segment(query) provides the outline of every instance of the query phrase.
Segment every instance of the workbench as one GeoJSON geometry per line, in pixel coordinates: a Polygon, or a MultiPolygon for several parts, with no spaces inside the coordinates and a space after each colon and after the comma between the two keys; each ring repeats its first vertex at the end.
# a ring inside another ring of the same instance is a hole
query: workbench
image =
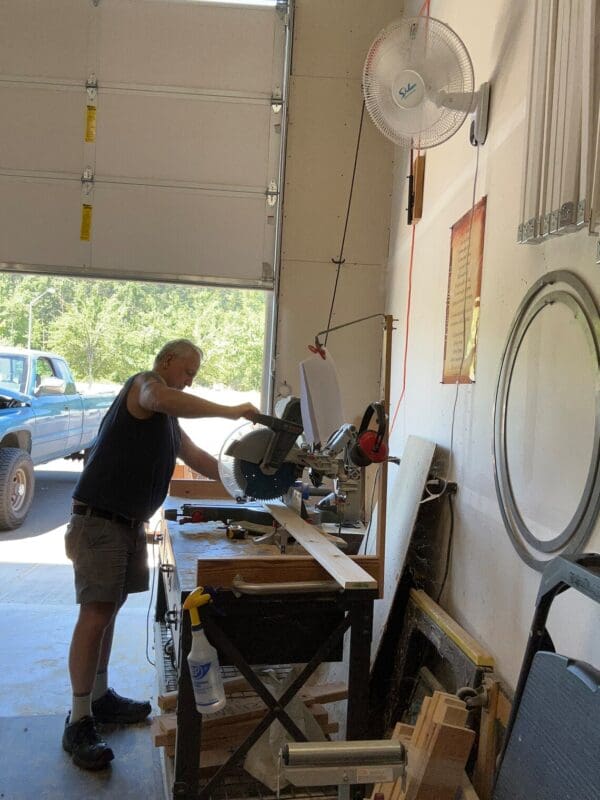
{"type": "MultiPolygon", "coordinates": [[[[177,688],[177,730],[173,771],[172,798],[207,798],[234,766],[242,763],[247,752],[274,720],[278,719],[297,742],[305,737],[284,712],[285,706],[321,663],[344,660],[344,636],[348,632],[346,739],[351,740],[366,738],[367,710],[373,607],[377,594],[377,559],[370,557],[356,557],[353,561],[375,576],[367,588],[343,589],[332,580],[332,576],[298,545],[294,543],[283,556],[275,545],[228,539],[221,523],[180,524],[163,520],[155,620],[155,638],[158,665],[165,644],[172,640],[172,678],[177,686],[165,684],[165,673],[159,668],[159,684],[161,691],[177,688]],[[199,774],[201,757],[202,717],[196,710],[186,656],[192,646],[189,613],[181,614],[184,600],[198,585],[211,586],[218,590],[215,602],[203,610],[203,624],[209,638],[217,649],[222,667],[233,665],[248,680],[267,706],[265,716],[246,740],[200,791],[199,774]],[[271,664],[303,664],[300,674],[278,701],[274,700],[250,667],[271,664]],[[265,594],[239,594],[233,590],[233,579],[239,574],[247,581],[273,584],[290,581],[323,581],[324,589],[279,592],[267,586],[265,594]]],[[[182,499],[167,498],[165,507],[180,506],[182,499]]]]}

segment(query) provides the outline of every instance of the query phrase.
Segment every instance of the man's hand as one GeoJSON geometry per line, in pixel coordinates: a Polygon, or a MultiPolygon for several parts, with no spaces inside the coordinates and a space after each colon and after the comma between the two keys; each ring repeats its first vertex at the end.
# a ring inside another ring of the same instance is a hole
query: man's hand
{"type": "Polygon", "coordinates": [[[254,422],[261,413],[252,403],[244,403],[233,407],[232,406],[233,418],[236,419],[242,417],[254,422]]]}

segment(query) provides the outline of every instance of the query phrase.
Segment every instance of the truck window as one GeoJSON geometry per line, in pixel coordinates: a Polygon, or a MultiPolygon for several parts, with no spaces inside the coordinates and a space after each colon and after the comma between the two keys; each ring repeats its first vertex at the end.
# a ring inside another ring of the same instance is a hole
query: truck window
{"type": "Polygon", "coordinates": [[[34,390],[38,395],[53,394],[64,394],[65,386],[65,382],[58,373],[50,359],[45,357],[38,357],[36,361],[35,376],[35,383],[34,390]],[[48,379],[54,379],[56,385],[50,387],[46,387],[42,384],[48,379]]]}
{"type": "Polygon", "coordinates": [[[61,378],[65,383],[65,395],[77,394],[77,390],[72,378],[71,374],[65,362],[59,359],[55,359],[53,362],[57,376],[61,378]]]}
{"type": "Polygon", "coordinates": [[[24,357],[0,353],[0,388],[3,387],[24,393],[26,389],[26,366],[24,357]]]}

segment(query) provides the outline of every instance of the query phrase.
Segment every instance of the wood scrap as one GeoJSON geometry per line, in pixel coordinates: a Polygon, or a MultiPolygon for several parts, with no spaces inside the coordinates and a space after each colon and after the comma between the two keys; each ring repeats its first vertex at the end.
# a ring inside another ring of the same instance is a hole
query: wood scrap
{"type": "Polygon", "coordinates": [[[175,691],[166,692],[158,695],[157,702],[159,708],[164,712],[168,712],[176,710],[178,693],[176,689],[175,691]]]}
{"type": "MultiPolygon", "coordinates": [[[[297,696],[308,706],[315,704],[324,704],[346,700],[348,691],[346,683],[340,682],[304,686],[300,689],[297,696]]],[[[223,681],[225,694],[229,696],[239,693],[248,693],[255,694],[253,689],[245,678],[241,677],[223,681]]],[[[177,706],[177,691],[170,691],[158,696],[158,705],[162,712],[175,711],[177,706]]]]}
{"type": "MultiPolygon", "coordinates": [[[[255,697],[232,700],[219,714],[203,718],[202,727],[202,749],[221,750],[228,747],[233,748],[239,745],[256,727],[268,711],[260,699],[255,697]]],[[[177,715],[173,713],[166,713],[153,718],[151,729],[154,745],[166,747],[168,751],[175,746],[177,727],[177,715]]],[[[306,709],[310,712],[325,734],[337,733],[339,729],[338,723],[331,721],[325,706],[314,703],[306,709]]]]}
{"type": "Polygon", "coordinates": [[[385,800],[454,800],[458,788],[463,782],[464,770],[475,736],[474,732],[464,726],[467,716],[466,705],[453,695],[435,691],[433,696],[424,699],[415,727],[399,724],[394,727],[393,737],[407,746],[408,761],[407,776],[404,790],[401,782],[376,784],[372,797],[378,792],[382,793],[385,800]]]}
{"type": "Polygon", "coordinates": [[[507,728],[510,711],[510,702],[501,689],[499,682],[487,677],[484,682],[487,698],[487,703],[482,709],[479,730],[479,739],[476,762],[473,774],[473,785],[482,800],[491,800],[497,758],[500,748],[500,733],[499,726],[507,728]]]}
{"type": "MultiPolygon", "coordinates": [[[[406,748],[414,731],[413,726],[397,723],[394,728],[391,738],[394,741],[401,741],[406,748]]],[[[378,795],[384,800],[390,800],[397,782],[377,782],[374,786],[371,796],[372,800],[378,795]]]]}

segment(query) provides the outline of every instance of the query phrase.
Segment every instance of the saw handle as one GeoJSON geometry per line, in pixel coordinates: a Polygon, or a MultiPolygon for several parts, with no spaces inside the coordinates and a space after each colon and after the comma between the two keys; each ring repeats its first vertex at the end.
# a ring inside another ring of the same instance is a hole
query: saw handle
{"type": "Polygon", "coordinates": [[[274,416],[263,414],[258,414],[253,417],[253,422],[260,424],[270,429],[275,432],[286,432],[298,435],[303,434],[303,426],[299,424],[274,416]]]}

